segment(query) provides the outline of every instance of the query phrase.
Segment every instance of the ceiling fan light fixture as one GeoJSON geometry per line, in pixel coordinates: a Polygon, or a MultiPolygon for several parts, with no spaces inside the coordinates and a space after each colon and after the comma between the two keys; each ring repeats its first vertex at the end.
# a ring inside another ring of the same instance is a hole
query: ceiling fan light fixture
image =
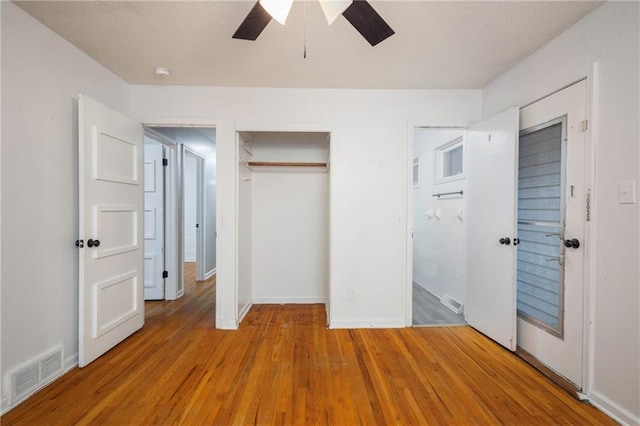
{"type": "Polygon", "coordinates": [[[350,6],[353,1],[351,0],[319,0],[320,5],[329,25],[333,24],[334,21],[350,6]]]}
{"type": "Polygon", "coordinates": [[[285,25],[286,21],[294,0],[259,0],[260,5],[268,12],[270,16],[281,24],[285,25]]]}

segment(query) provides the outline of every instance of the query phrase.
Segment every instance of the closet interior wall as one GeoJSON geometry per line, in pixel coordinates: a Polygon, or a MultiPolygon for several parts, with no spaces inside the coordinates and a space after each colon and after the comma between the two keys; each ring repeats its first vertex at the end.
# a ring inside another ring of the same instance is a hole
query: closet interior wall
{"type": "Polygon", "coordinates": [[[239,132],[239,311],[241,315],[250,303],[327,303],[329,292],[329,133],[309,132],[239,132]]]}

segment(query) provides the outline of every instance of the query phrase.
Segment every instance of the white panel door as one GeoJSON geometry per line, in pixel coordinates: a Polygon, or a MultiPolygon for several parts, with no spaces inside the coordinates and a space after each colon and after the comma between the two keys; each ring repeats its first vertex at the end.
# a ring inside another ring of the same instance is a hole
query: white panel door
{"type": "Polygon", "coordinates": [[[144,320],[143,280],[143,206],[143,130],[140,124],[81,94],[78,103],[79,121],[79,237],[84,246],[79,249],[79,367],[85,366],[143,326],[144,320]]]}
{"type": "Polygon", "coordinates": [[[164,150],[162,144],[146,139],[144,147],[144,263],[144,300],[164,300],[164,280],[163,276],[164,266],[164,170],[163,162],[164,150]]]}
{"type": "MultiPolygon", "coordinates": [[[[561,174],[559,181],[560,209],[560,227],[553,232],[540,232],[539,241],[547,245],[556,246],[559,250],[559,256],[545,259],[549,269],[553,267],[560,269],[559,296],[556,306],[560,323],[551,327],[528,313],[526,306],[535,306],[544,313],[545,304],[536,305],[522,296],[523,291],[519,291],[518,334],[518,346],[534,356],[541,362],[574,383],[578,388],[582,388],[583,356],[583,336],[584,270],[584,247],[586,190],[585,186],[585,144],[586,132],[582,125],[586,117],[586,81],[582,81],[523,109],[520,117],[523,134],[529,134],[549,128],[552,123],[562,122],[561,137],[565,152],[559,167],[561,174]],[[580,243],[575,247],[569,244],[575,239],[580,243]]],[[[549,290],[534,288],[532,293],[538,301],[544,301],[549,290]]],[[[538,152],[539,157],[546,155],[541,161],[548,161],[548,152],[538,152]]],[[[540,225],[545,225],[545,218],[539,218],[540,225]]],[[[536,272],[535,277],[544,277],[544,273],[536,272]]],[[[526,244],[522,244],[523,251],[527,249],[526,244]]],[[[520,279],[519,286],[526,286],[520,279]]],[[[539,212],[542,206],[534,206],[539,212]]]]}
{"type": "Polygon", "coordinates": [[[516,233],[516,197],[518,122],[518,108],[513,108],[470,126],[466,145],[468,170],[467,211],[467,260],[466,317],[470,325],[510,350],[516,350],[516,299],[515,276],[515,248],[513,244],[516,233]]]}

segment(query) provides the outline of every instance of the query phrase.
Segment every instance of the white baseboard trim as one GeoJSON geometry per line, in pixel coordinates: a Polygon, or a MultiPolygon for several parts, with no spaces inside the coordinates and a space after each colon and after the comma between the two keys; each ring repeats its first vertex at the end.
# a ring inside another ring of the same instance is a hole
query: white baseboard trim
{"type": "Polygon", "coordinates": [[[441,299],[442,297],[442,295],[439,295],[430,289],[426,287],[421,285],[422,289],[423,288],[432,295],[438,299],[441,299]]]}
{"type": "Polygon", "coordinates": [[[370,328],[406,328],[406,322],[404,318],[399,318],[397,319],[391,319],[351,320],[331,320],[329,326],[330,329],[347,329],[370,328]]]}
{"type": "Polygon", "coordinates": [[[13,408],[19,404],[12,405],[14,406],[9,406],[8,400],[9,402],[9,400],[8,396],[5,396],[1,398],[0,403],[0,415],[3,415],[9,411],[13,408]]]}
{"type": "Polygon", "coordinates": [[[204,279],[206,280],[210,278],[217,273],[217,268],[213,268],[213,269],[205,273],[204,279]]]}
{"type": "Polygon", "coordinates": [[[253,305],[253,302],[248,302],[239,312],[238,319],[238,325],[240,324],[245,317],[253,305]]]}
{"type": "Polygon", "coordinates": [[[603,412],[618,422],[624,425],[629,425],[636,426],[640,425],[640,415],[635,415],[626,409],[597,392],[592,391],[589,396],[589,402],[603,412]]]}
{"type": "Polygon", "coordinates": [[[421,282],[414,280],[413,281],[414,283],[418,285],[425,290],[434,296],[439,299],[441,298],[441,295],[436,294],[436,293],[427,287],[427,285],[421,282]]]}
{"type": "MultiPolygon", "coordinates": [[[[442,302],[444,297],[448,296],[449,297],[462,306],[464,306],[464,302],[457,299],[455,299],[450,295],[445,294],[447,293],[439,294],[438,294],[429,288],[424,284],[418,281],[413,280],[413,282],[422,288],[442,302]]],[[[446,303],[442,303],[450,309],[455,313],[460,313],[455,311],[457,307],[453,306],[453,307],[449,305],[451,304],[446,303]]],[[[461,312],[464,313],[464,310],[461,312]]]]}
{"type": "Polygon", "coordinates": [[[238,328],[237,323],[235,320],[223,320],[216,324],[218,329],[227,330],[235,330],[238,328]]]}
{"type": "Polygon", "coordinates": [[[28,395],[20,400],[15,402],[14,404],[9,405],[9,400],[8,396],[3,396],[0,401],[0,415],[3,415],[19,405],[44,388],[57,380],[73,369],[77,367],[78,363],[78,353],[66,358],[64,361],[64,366],[62,371],[57,375],[51,378],[47,381],[42,383],[41,385],[28,395]]]}
{"type": "Polygon", "coordinates": [[[78,353],[76,353],[66,358],[64,362],[64,372],[61,374],[65,374],[69,371],[77,367],[78,365],[78,353]]]}
{"type": "Polygon", "coordinates": [[[314,304],[321,303],[326,304],[326,297],[321,297],[310,296],[306,297],[262,297],[254,298],[253,303],[256,304],[314,304]]]}

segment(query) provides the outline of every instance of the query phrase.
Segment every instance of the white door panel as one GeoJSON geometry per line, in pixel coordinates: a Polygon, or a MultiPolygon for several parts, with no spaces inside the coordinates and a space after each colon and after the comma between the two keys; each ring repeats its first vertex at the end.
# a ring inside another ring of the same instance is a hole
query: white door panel
{"type": "Polygon", "coordinates": [[[510,350],[516,350],[515,248],[513,241],[516,234],[515,210],[516,206],[516,169],[518,126],[518,108],[513,108],[470,126],[466,145],[468,166],[468,190],[465,194],[467,201],[467,281],[465,314],[470,325],[510,350]],[[500,243],[501,239],[507,238],[511,243],[500,243]]]}
{"type": "Polygon", "coordinates": [[[165,296],[165,290],[163,274],[164,269],[164,203],[163,160],[164,154],[162,144],[146,138],[144,147],[145,157],[144,161],[145,179],[144,200],[145,204],[144,211],[145,223],[144,242],[145,264],[145,275],[144,296],[145,300],[163,300],[165,296]]]}
{"type": "Polygon", "coordinates": [[[137,228],[139,225],[139,206],[135,205],[122,206],[106,205],[95,205],[94,210],[95,214],[94,219],[96,235],[106,235],[110,236],[101,240],[101,245],[93,250],[93,254],[94,258],[101,258],[140,249],[139,238],[137,228]]]}
{"type": "MultiPolygon", "coordinates": [[[[555,335],[536,325],[519,317],[518,322],[518,346],[531,354],[544,364],[581,388],[582,384],[583,358],[583,313],[584,291],[584,247],[586,189],[585,184],[585,138],[586,132],[582,130],[582,122],[586,117],[586,81],[582,81],[523,109],[520,116],[520,128],[525,130],[566,116],[566,156],[564,160],[564,227],[559,234],[564,239],[578,239],[582,246],[578,248],[564,248],[561,244],[564,273],[564,292],[561,296],[564,325],[561,336],[555,335]]],[[[552,237],[559,243],[558,236],[552,237]]]]}
{"type": "Polygon", "coordinates": [[[79,95],[79,236],[84,245],[79,251],[79,367],[85,366],[140,328],[144,324],[143,283],[143,253],[142,249],[143,233],[143,130],[140,124],[83,95],[79,95]]]}

